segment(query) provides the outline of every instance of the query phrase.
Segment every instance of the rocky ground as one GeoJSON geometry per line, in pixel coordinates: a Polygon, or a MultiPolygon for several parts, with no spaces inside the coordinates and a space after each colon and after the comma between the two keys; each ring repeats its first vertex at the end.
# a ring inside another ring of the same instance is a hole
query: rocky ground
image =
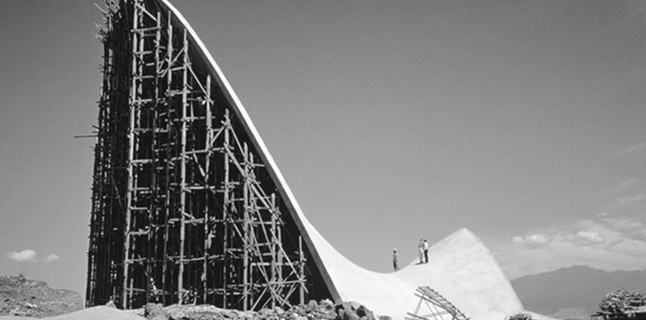
{"type": "Polygon", "coordinates": [[[264,309],[257,311],[244,311],[222,309],[209,305],[175,305],[164,307],[160,304],[151,303],[140,309],[123,311],[118,309],[111,305],[83,309],[83,301],[81,295],[75,291],[49,288],[45,282],[27,279],[23,276],[0,276],[0,320],[21,320],[43,318],[54,320],[75,320],[79,319],[100,320],[106,319],[123,320],[269,320],[391,320],[386,316],[376,316],[366,307],[356,302],[344,302],[335,304],[329,300],[322,300],[318,302],[313,300],[306,304],[283,308],[264,309]]]}
{"type": "Polygon", "coordinates": [[[17,276],[0,276],[0,315],[28,316],[29,317],[47,317],[65,314],[82,309],[84,304],[81,295],[75,291],[60,289],[52,289],[43,281],[32,280],[26,279],[23,275],[17,276]]]}
{"type": "MultiPolygon", "coordinates": [[[[346,302],[334,304],[327,299],[319,302],[313,301],[304,305],[294,306],[286,310],[279,307],[272,309],[263,309],[259,311],[244,311],[222,309],[208,305],[175,305],[163,307],[159,304],[149,304],[144,308],[136,310],[119,310],[113,306],[101,306],[89,308],[58,316],[43,318],[53,320],[179,320],[391,320],[386,316],[376,316],[366,307],[354,302],[346,302]]],[[[34,314],[30,316],[0,315],[0,320],[22,320],[37,319],[34,314]]]]}

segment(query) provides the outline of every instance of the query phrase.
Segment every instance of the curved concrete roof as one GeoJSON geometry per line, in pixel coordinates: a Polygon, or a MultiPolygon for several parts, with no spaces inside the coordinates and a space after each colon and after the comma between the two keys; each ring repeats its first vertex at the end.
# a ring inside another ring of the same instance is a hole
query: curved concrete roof
{"type": "Polygon", "coordinates": [[[407,312],[413,312],[420,300],[414,296],[416,288],[422,286],[428,286],[437,291],[471,319],[501,320],[508,316],[525,311],[515,292],[489,251],[476,236],[466,229],[462,229],[429,248],[429,264],[420,264],[414,262],[397,272],[387,273],[377,273],[362,268],[349,261],[333,248],[311,226],[310,234],[339,293],[343,300],[357,301],[373,309],[376,313],[389,315],[395,319],[403,319],[407,312]]]}
{"type": "MultiPolygon", "coordinates": [[[[171,10],[174,22],[183,25],[189,33],[191,42],[198,48],[198,52],[209,65],[207,66],[224,92],[232,107],[241,120],[261,158],[265,163],[302,235],[334,298],[346,301],[356,301],[365,305],[377,314],[388,315],[395,319],[403,319],[407,312],[413,312],[419,300],[414,294],[417,287],[428,286],[436,290],[470,318],[480,320],[503,320],[506,316],[525,311],[515,292],[489,251],[476,236],[466,229],[462,229],[431,247],[429,253],[431,263],[418,265],[414,263],[399,271],[391,273],[379,273],[368,270],[354,264],[334,249],[312,225],[307,219],[238,97],[206,47],[180,12],[167,0],[156,0],[163,10],[171,10]]],[[[535,319],[548,318],[533,313],[535,319]]]]}

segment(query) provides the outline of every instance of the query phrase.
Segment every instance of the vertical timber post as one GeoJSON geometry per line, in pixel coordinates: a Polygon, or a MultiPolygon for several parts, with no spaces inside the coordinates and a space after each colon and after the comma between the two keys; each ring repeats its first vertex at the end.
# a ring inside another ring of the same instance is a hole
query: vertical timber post
{"type": "Polygon", "coordinates": [[[225,118],[223,122],[224,138],[223,155],[224,163],[223,165],[224,169],[224,177],[223,186],[224,192],[223,199],[223,213],[222,220],[224,232],[223,239],[223,268],[222,283],[223,295],[222,293],[223,304],[222,308],[228,308],[228,288],[229,284],[228,282],[230,255],[231,254],[228,247],[229,243],[229,223],[232,218],[229,211],[230,207],[230,195],[229,193],[231,188],[230,181],[230,160],[229,156],[230,140],[230,127],[229,112],[227,108],[225,111],[225,118]]]}
{"type": "Polygon", "coordinates": [[[243,169],[244,167],[243,180],[244,178],[243,193],[244,202],[243,209],[244,213],[243,222],[243,281],[243,310],[248,310],[249,304],[249,297],[250,293],[248,280],[249,276],[249,257],[250,241],[250,229],[249,225],[250,216],[249,212],[250,208],[249,193],[249,163],[247,146],[245,143],[243,149],[244,158],[243,169]]]}
{"type": "Polygon", "coordinates": [[[186,244],[185,238],[186,216],[187,212],[186,207],[186,153],[187,131],[187,110],[188,82],[188,48],[187,31],[184,29],[183,38],[183,52],[182,97],[181,126],[181,148],[180,171],[180,205],[179,209],[180,219],[180,236],[179,259],[178,286],[178,303],[183,304],[184,283],[183,282],[185,258],[185,250],[186,244]]]}
{"type": "Polygon", "coordinates": [[[302,240],[302,236],[299,235],[298,239],[299,245],[299,284],[300,282],[299,299],[300,303],[303,304],[305,303],[305,281],[304,274],[305,260],[303,251],[302,240]]]}
{"type": "Polygon", "coordinates": [[[166,72],[166,91],[165,95],[166,113],[166,125],[167,129],[166,138],[166,147],[163,153],[166,155],[165,164],[165,179],[164,220],[164,236],[163,263],[162,272],[164,292],[162,298],[162,303],[167,304],[173,301],[172,294],[173,290],[173,281],[170,276],[169,265],[172,261],[169,257],[169,241],[170,231],[171,203],[171,167],[172,155],[170,150],[173,137],[173,124],[172,113],[173,109],[172,98],[172,82],[173,60],[173,30],[172,26],[171,13],[168,11],[167,20],[167,29],[166,72]]]}
{"type": "MultiPolygon", "coordinates": [[[[271,247],[271,270],[270,283],[282,283],[282,281],[278,278],[280,274],[277,269],[279,268],[278,259],[278,240],[276,234],[277,230],[276,223],[275,200],[274,193],[271,196],[271,205],[269,210],[271,217],[270,243],[271,247]]],[[[276,299],[272,299],[272,308],[276,308],[276,299]]]]}
{"type": "MultiPolygon", "coordinates": [[[[205,189],[210,187],[210,182],[209,175],[211,170],[210,165],[212,153],[212,136],[211,93],[211,76],[208,74],[206,81],[206,96],[204,104],[205,105],[206,129],[205,143],[206,153],[204,185],[205,189]]],[[[210,192],[206,191],[204,199],[204,257],[202,283],[203,281],[203,303],[208,303],[208,279],[209,251],[212,244],[212,236],[210,228],[210,217],[209,212],[210,208],[209,203],[210,192]]]]}
{"type": "Polygon", "coordinates": [[[140,71],[138,68],[137,54],[139,47],[139,36],[138,31],[139,15],[136,2],[133,6],[132,37],[132,42],[131,55],[132,53],[131,68],[132,72],[131,77],[131,84],[129,98],[129,113],[128,142],[127,179],[125,214],[124,250],[123,271],[122,296],[121,304],[124,309],[129,307],[129,300],[130,296],[128,280],[129,280],[130,250],[130,241],[132,209],[134,181],[134,154],[136,139],[135,127],[138,89],[138,76],[140,71]]]}
{"type": "Polygon", "coordinates": [[[158,124],[160,101],[160,76],[159,72],[160,68],[161,32],[161,12],[157,12],[156,17],[155,37],[154,46],[154,96],[153,98],[151,126],[152,126],[150,147],[151,167],[150,173],[151,177],[150,185],[151,189],[151,200],[149,204],[149,220],[147,240],[147,245],[148,249],[146,253],[147,260],[146,267],[146,281],[148,284],[146,287],[146,301],[150,301],[154,298],[156,299],[157,292],[154,281],[156,258],[155,254],[158,250],[157,233],[158,223],[157,219],[159,190],[157,182],[158,179],[157,168],[159,160],[156,154],[156,149],[158,146],[159,141],[157,132],[159,128],[158,124]]]}

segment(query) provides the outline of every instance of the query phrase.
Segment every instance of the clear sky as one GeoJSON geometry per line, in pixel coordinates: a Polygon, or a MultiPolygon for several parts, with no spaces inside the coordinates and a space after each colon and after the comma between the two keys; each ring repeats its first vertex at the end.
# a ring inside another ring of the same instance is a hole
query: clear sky
{"type": "MultiPolygon", "coordinates": [[[[202,1],[178,0],[173,2],[201,36],[245,106],[308,218],[332,245],[357,264],[376,271],[389,271],[392,248],[398,248],[401,261],[413,260],[420,236],[434,243],[464,226],[483,239],[510,278],[580,264],[608,270],[646,269],[646,1],[510,1],[385,1],[363,0],[341,1],[202,1]]],[[[101,43],[93,37],[102,18],[92,1],[4,0],[0,20],[0,274],[24,273],[58,287],[84,292],[94,139],[73,139],[74,135],[90,134],[96,122],[100,80],[101,43]]]]}

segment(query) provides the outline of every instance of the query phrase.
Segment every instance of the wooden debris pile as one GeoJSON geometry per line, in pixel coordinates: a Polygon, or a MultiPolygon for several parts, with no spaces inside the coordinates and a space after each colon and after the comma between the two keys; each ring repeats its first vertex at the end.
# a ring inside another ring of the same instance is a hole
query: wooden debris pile
{"type": "Polygon", "coordinates": [[[594,320],[646,320],[646,294],[640,292],[624,290],[616,290],[606,295],[601,301],[599,305],[599,311],[591,317],[594,320]]]}

